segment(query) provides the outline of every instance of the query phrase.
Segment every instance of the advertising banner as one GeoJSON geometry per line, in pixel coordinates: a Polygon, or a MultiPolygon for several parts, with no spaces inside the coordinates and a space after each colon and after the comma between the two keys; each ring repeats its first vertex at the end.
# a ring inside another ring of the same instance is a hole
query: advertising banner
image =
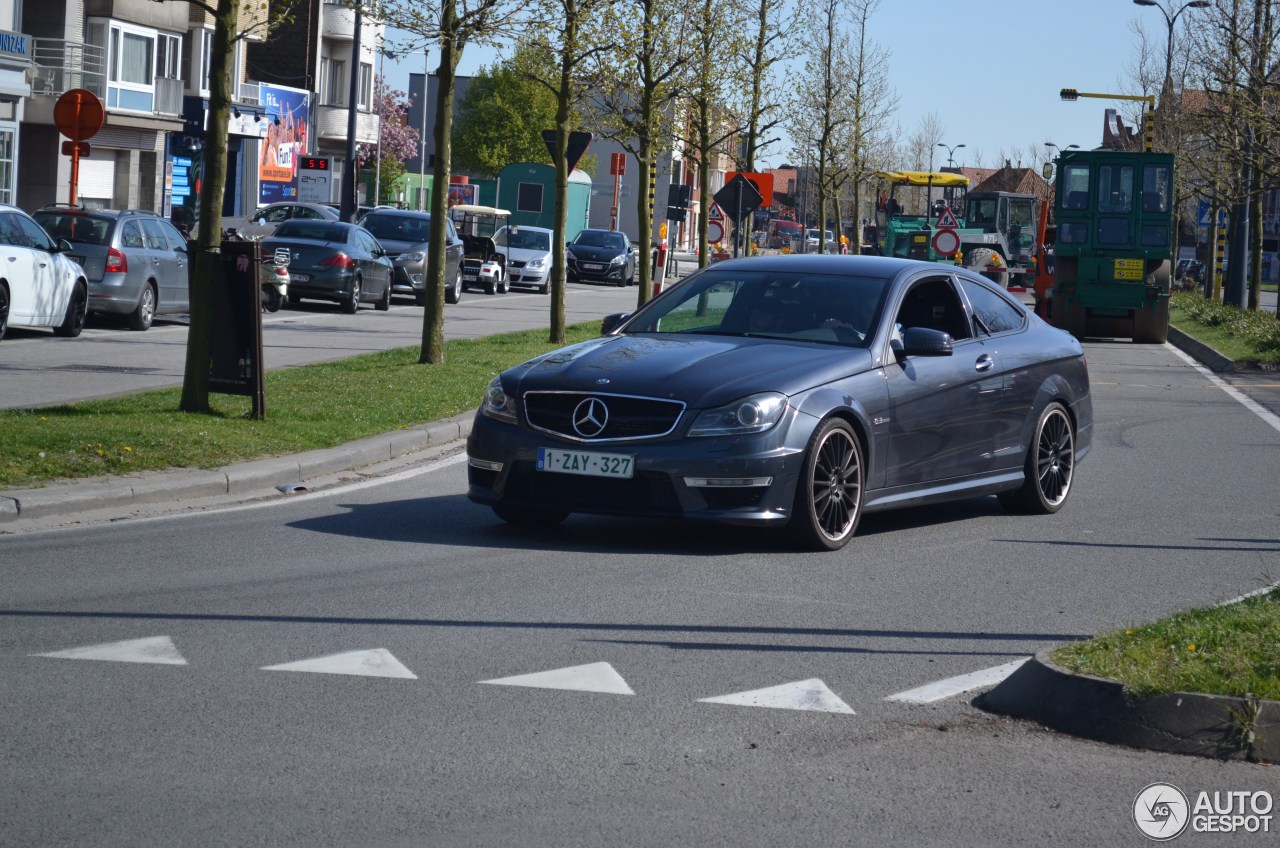
{"type": "Polygon", "coordinates": [[[264,204],[281,201],[298,199],[298,166],[301,156],[307,151],[308,111],[309,92],[302,90],[260,83],[260,102],[266,113],[267,133],[261,144],[261,154],[259,162],[259,203],[264,204]]]}

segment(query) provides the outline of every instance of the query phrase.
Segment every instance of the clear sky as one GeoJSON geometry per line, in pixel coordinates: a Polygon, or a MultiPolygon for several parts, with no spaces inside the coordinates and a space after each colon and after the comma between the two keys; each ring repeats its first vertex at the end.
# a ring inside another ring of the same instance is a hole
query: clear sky
{"type": "MultiPolygon", "coordinates": [[[[1124,108],[1130,104],[1099,99],[1062,102],[1058,93],[1063,88],[1102,93],[1140,94],[1122,87],[1137,50],[1137,39],[1129,22],[1139,20],[1162,53],[1167,31],[1166,20],[1158,9],[1139,7],[1130,0],[883,0],[871,20],[871,36],[890,51],[890,80],[899,97],[896,121],[905,135],[914,131],[922,117],[933,111],[944,129],[942,142],[966,147],[955,151],[956,165],[974,165],[979,152],[986,167],[997,166],[1000,149],[1022,151],[1029,145],[1043,146],[1045,141],[1088,148],[1100,145],[1105,108],[1124,108]]],[[[394,88],[407,90],[409,73],[423,70],[424,60],[421,50],[399,63],[387,61],[382,71],[394,88]]],[[[468,75],[500,58],[495,49],[470,46],[464,52],[458,72],[468,75]]],[[[792,158],[788,144],[768,156],[771,167],[792,158]]],[[[935,168],[946,164],[946,151],[938,147],[935,168]]],[[[1179,28],[1200,12],[1191,8],[1179,21],[1179,28]]],[[[430,67],[434,72],[440,55],[431,50],[430,67]]]]}

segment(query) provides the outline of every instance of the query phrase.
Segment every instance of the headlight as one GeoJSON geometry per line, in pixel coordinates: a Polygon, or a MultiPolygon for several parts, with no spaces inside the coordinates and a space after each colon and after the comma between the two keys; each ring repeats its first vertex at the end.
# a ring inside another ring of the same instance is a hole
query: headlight
{"type": "Polygon", "coordinates": [[[399,261],[412,262],[420,262],[424,260],[425,256],[422,252],[407,252],[401,254],[398,258],[399,261]]]}
{"type": "Polygon", "coordinates": [[[511,423],[516,423],[515,399],[503,391],[500,375],[494,377],[486,388],[481,411],[486,416],[511,423]]]}
{"type": "Polygon", "coordinates": [[[526,267],[532,269],[540,269],[545,268],[548,260],[545,258],[537,258],[539,259],[534,259],[527,262],[526,267]]]}
{"type": "Polygon", "coordinates": [[[619,266],[625,263],[625,256],[620,255],[613,257],[610,261],[610,266],[619,266]]]}
{"type": "Polygon", "coordinates": [[[787,406],[787,396],[776,392],[766,392],[744,398],[721,407],[704,411],[697,416],[688,434],[692,437],[750,434],[762,432],[774,426],[781,418],[787,406]]]}

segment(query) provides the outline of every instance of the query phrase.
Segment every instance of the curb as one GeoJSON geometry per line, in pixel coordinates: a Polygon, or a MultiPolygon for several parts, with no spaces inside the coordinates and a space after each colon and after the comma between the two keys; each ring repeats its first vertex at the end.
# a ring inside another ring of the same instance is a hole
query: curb
{"type": "Polygon", "coordinates": [[[339,446],[299,454],[248,461],[213,470],[182,469],[57,483],[39,488],[0,491],[0,528],[18,520],[68,517],[95,509],[184,501],[217,496],[245,494],[287,484],[300,484],[323,476],[357,469],[464,439],[471,433],[474,410],[443,420],[347,443],[339,446]]]}
{"type": "Polygon", "coordinates": [[[1215,373],[1273,372],[1279,369],[1269,363],[1261,363],[1255,360],[1233,360],[1211,347],[1190,336],[1173,325],[1169,325],[1167,341],[1215,373]]]}
{"type": "Polygon", "coordinates": [[[988,693],[979,697],[974,704],[987,711],[1035,721],[1053,730],[1105,743],[1157,751],[1215,758],[1280,763],[1280,702],[1268,700],[1255,701],[1259,708],[1246,740],[1241,718],[1250,708],[1244,699],[1194,693],[1174,693],[1142,699],[1134,698],[1120,681],[1077,674],[1053,663],[1049,651],[1041,651],[988,693]]]}

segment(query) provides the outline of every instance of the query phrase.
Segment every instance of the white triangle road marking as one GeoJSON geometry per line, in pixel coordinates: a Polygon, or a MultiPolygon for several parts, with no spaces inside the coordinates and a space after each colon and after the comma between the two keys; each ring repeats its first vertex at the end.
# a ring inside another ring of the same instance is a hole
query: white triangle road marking
{"type": "Polygon", "coordinates": [[[386,648],[352,651],[311,659],[296,661],[264,667],[260,670],[301,672],[409,679],[417,679],[417,676],[401,663],[386,648]]]}
{"type": "Polygon", "coordinates": [[[857,714],[827,687],[822,680],[816,678],[755,690],[747,691],[716,697],[700,699],[700,702],[729,704],[767,708],[830,712],[852,715],[857,714]]]}
{"type": "Polygon", "coordinates": [[[1006,664],[938,681],[888,696],[884,700],[922,704],[933,703],[959,694],[999,683],[1010,675],[1030,658],[1023,658],[1006,664]]]}
{"type": "Polygon", "coordinates": [[[597,662],[589,664],[490,680],[480,681],[485,684],[503,685],[628,695],[636,694],[608,662],[597,662]]]}
{"type": "Polygon", "coordinates": [[[69,659],[158,664],[187,665],[187,661],[176,648],[170,637],[166,635],[91,645],[58,651],[34,654],[32,656],[69,659]]]}

